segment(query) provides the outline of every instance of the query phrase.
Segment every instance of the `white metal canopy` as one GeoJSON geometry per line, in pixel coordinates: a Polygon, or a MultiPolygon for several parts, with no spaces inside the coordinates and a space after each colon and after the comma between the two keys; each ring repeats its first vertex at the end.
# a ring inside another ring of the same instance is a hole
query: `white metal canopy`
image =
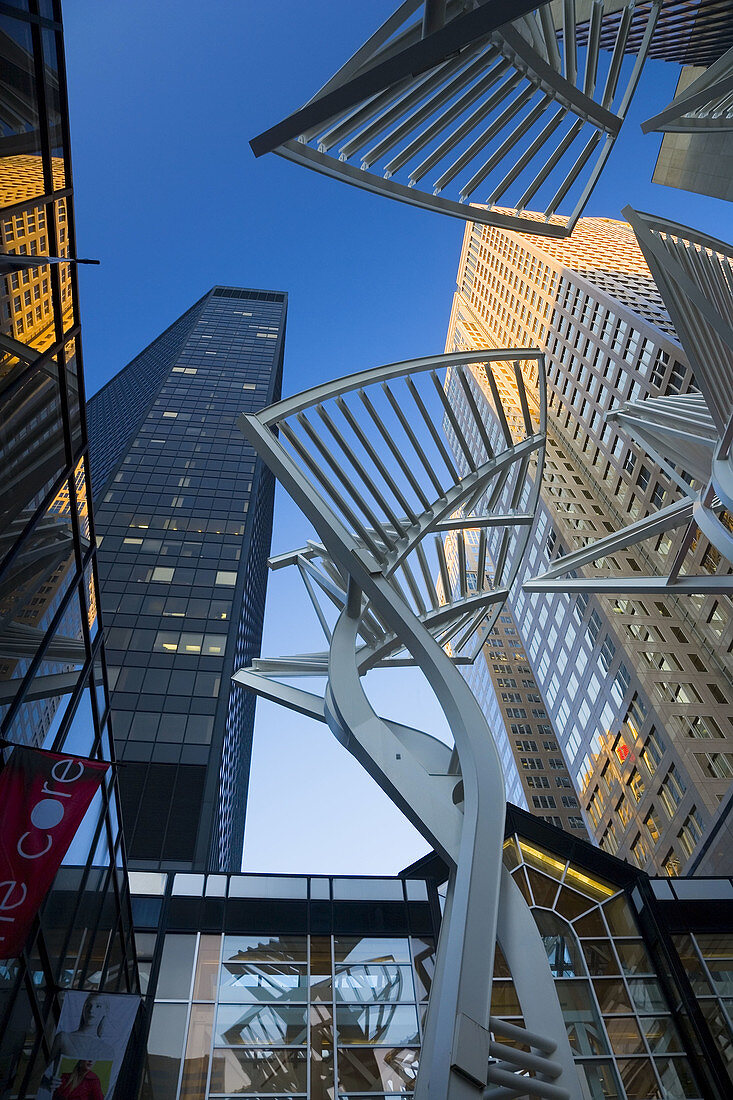
{"type": "Polygon", "coordinates": [[[405,0],[395,12],[303,108],[250,142],[257,157],[268,151],[366,190],[461,219],[557,237],[568,236],[580,216],[611,151],[641,75],[662,0],[636,12],[633,0],[572,0],[538,5],[535,0],[482,0],[474,5],[452,0],[405,0]],[[632,35],[634,56],[628,53],[632,35]]]}

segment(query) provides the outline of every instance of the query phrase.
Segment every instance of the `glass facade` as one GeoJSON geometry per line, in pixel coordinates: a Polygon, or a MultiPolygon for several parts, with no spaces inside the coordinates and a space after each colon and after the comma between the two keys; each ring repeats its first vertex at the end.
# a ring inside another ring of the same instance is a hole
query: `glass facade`
{"type": "Polygon", "coordinates": [[[287,297],[283,293],[216,286],[89,400],[90,458],[93,475],[115,742],[121,762],[121,793],[128,859],[139,868],[236,870],[240,867],[255,697],[230,684],[231,672],[259,656],[275,483],[235,425],[239,413],[258,410],[280,397],[287,297]]]}
{"type": "Polygon", "coordinates": [[[419,1062],[422,1023],[433,970],[437,904],[430,905],[425,881],[208,875],[163,876],[154,883],[133,873],[141,967],[150,977],[148,989],[152,1013],[142,1097],[157,1100],[203,1100],[208,1097],[289,1095],[323,1100],[364,1094],[374,1097],[412,1092],[419,1062]],[[155,924],[156,912],[164,914],[161,924],[155,924]],[[147,913],[150,931],[142,931],[147,913]]]}
{"type": "MultiPolygon", "coordinates": [[[[543,939],[585,1094],[595,1100],[685,1099],[729,1096],[732,1085],[729,966],[733,942],[730,931],[733,908],[733,882],[728,879],[678,879],[673,886],[665,879],[651,879],[622,862],[530,819],[528,813],[509,807],[504,862],[528,902],[543,939]]],[[[497,949],[491,1013],[514,1024],[523,1022],[501,951],[497,949]]]]}
{"type": "MultiPolygon", "coordinates": [[[[5,760],[15,744],[112,761],[107,678],[99,617],[99,596],[88,462],[77,289],[67,105],[60,12],[56,1],[5,6],[0,17],[0,65],[3,75],[0,153],[0,232],[3,256],[0,271],[0,612],[0,729],[5,760]]],[[[136,993],[137,979],[116,789],[116,770],[112,768],[84,818],[34,926],[22,957],[0,961],[0,1086],[3,1096],[32,1096],[47,1064],[61,994],[66,988],[136,993]]]]}
{"type": "MultiPolygon", "coordinates": [[[[418,877],[382,879],[250,875],[130,873],[139,965],[151,1022],[140,1100],[196,1100],[291,1096],[325,1100],[413,1093],[440,921],[440,860],[433,856],[409,870],[418,877]]],[[[532,910],[545,946],[586,1100],[724,1100],[730,1095],[733,1054],[730,975],[733,964],[733,881],[729,879],[649,879],[646,874],[516,807],[508,807],[504,861],[532,910]]],[[[524,1024],[507,965],[497,948],[491,1015],[510,1024],[524,1024]]]]}

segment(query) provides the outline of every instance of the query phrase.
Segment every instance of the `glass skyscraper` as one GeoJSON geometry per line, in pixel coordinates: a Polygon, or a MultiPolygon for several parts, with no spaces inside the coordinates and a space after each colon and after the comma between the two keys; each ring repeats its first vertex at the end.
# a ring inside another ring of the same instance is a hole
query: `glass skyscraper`
{"type": "MultiPolygon", "coordinates": [[[[518,583],[507,602],[571,776],[589,831],[607,852],[625,857],[651,873],[726,873],[732,867],[726,821],[731,802],[733,771],[733,713],[730,690],[733,619],[729,599],[718,596],[611,596],[523,593],[518,583]]],[[[451,351],[479,347],[539,347],[545,349],[548,390],[548,438],[542,493],[522,581],[545,571],[552,560],[674,501],[680,492],[649,455],[643,453],[605,413],[624,401],[693,390],[695,379],[630,226],[603,218],[584,218],[568,240],[556,241],[468,224],[447,343],[451,351]]],[[[586,568],[590,576],[662,573],[675,556],[675,539],[665,533],[586,568]]],[[[711,575],[729,572],[730,564],[700,535],[692,552],[694,568],[711,575]]],[[[464,400],[456,387],[448,394],[460,418],[464,400]]],[[[526,753],[514,755],[520,775],[526,768],[526,753]]]]}
{"type": "Polygon", "coordinates": [[[100,547],[99,556],[112,695],[113,729],[120,762],[120,786],[129,863],[140,869],[239,870],[254,713],[254,697],[229,683],[232,671],[259,655],[273,508],[274,481],[235,426],[239,413],[257,410],[280,398],[287,298],[284,293],[215,286],[88,402],[90,454],[100,547]]]}
{"type": "MultiPolygon", "coordinates": [[[[4,764],[10,765],[20,747],[113,762],[92,513],[80,339],[67,100],[60,7],[55,0],[39,5],[3,5],[0,21],[0,434],[0,728],[4,764]]],[[[114,767],[109,767],[32,926],[21,956],[0,960],[0,1094],[10,1097],[35,1095],[48,1058],[64,990],[136,994],[138,988],[114,767]]],[[[26,884],[9,880],[2,882],[4,922],[26,884]]]]}

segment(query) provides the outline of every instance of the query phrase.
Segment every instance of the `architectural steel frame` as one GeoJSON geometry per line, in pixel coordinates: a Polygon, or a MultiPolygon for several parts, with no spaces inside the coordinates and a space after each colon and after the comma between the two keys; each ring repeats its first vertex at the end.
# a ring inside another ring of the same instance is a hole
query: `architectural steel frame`
{"type": "Polygon", "coordinates": [[[676,95],[668,107],[642,124],[642,132],[647,133],[656,131],[686,133],[728,132],[733,129],[733,47],[708,68],[692,83],[676,95]]]}
{"type": "Polygon", "coordinates": [[[505,797],[501,763],[483,712],[446,648],[462,653],[484,620],[493,621],[518,570],[538,498],[526,473],[533,457],[542,468],[546,423],[543,359],[541,352],[479,350],[397,363],[319,386],[237,421],[245,436],[313,525],[321,541],[271,561],[272,568],[297,565],[328,642],[327,652],[256,662],[233,677],[243,687],[324,722],[450,866],[451,871],[415,1095],[418,1100],[466,1100],[480,1094],[493,1100],[527,1094],[552,1100],[580,1100],[579,1082],[542,940],[521,892],[501,866],[505,797]],[[435,425],[432,407],[449,416],[438,368],[459,372],[469,387],[476,367],[490,372],[496,362],[513,362],[524,415],[522,430],[505,423],[504,450],[495,452],[478,417],[455,431],[469,471],[461,477],[435,425]],[[368,668],[410,664],[421,668],[444,710],[454,741],[453,749],[426,733],[376,715],[361,681],[368,668]],[[461,541],[467,526],[503,525],[509,531],[503,569],[479,579],[471,593],[464,558],[451,585],[443,545],[444,531],[461,541]],[[499,942],[516,985],[526,1028],[516,1029],[490,1017],[494,943],[499,942]],[[325,694],[315,694],[280,681],[297,676],[327,677],[325,694]],[[491,508],[512,480],[519,488],[510,496],[515,513],[493,514],[491,508]],[[531,419],[526,395],[526,372],[537,378],[539,412],[531,419]],[[464,431],[475,431],[482,441],[473,451],[464,431]],[[531,1053],[498,1041],[499,1037],[522,1043],[531,1053]],[[432,565],[427,555],[428,534],[434,537],[432,565]],[[442,604],[436,599],[437,581],[442,585],[442,604]],[[322,601],[332,606],[331,622],[322,601]]]}
{"type": "Polygon", "coordinates": [[[652,40],[662,0],[655,0],[636,16],[633,0],[596,0],[579,18],[574,0],[539,5],[533,0],[481,0],[468,12],[462,0],[406,0],[304,107],[251,141],[256,157],[271,152],[358,187],[426,209],[467,220],[554,237],[570,235],[607,161],[633,96],[652,40]],[[638,37],[629,72],[623,68],[632,32],[638,37]],[[566,215],[559,209],[572,192],[573,209],[566,215]],[[585,44],[584,62],[579,66],[578,43],[585,44]],[[426,187],[421,182],[430,175],[434,182],[426,187]],[[537,201],[540,213],[526,209],[537,201]],[[489,195],[475,194],[485,184],[489,195]]]}
{"type": "Polygon", "coordinates": [[[699,391],[629,402],[608,414],[658,463],[683,495],[677,501],[584,548],[558,559],[550,570],[524,584],[526,591],[590,591],[608,593],[733,594],[733,573],[700,576],[688,574],[686,560],[700,531],[729,563],[733,562],[733,393],[733,246],[672,221],[637,212],[628,206],[622,211],[634,232],[693,369],[699,391]],[[684,526],[668,576],[575,578],[574,570],[649,538],[684,526]]]}

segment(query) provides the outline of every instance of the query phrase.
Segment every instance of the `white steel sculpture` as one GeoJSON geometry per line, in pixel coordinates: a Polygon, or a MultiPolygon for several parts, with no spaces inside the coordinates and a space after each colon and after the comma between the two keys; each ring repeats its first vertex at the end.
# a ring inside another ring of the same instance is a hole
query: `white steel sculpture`
{"type": "Polygon", "coordinates": [[[406,0],[304,107],[250,142],[256,156],[270,152],[366,190],[461,219],[558,237],[570,234],[597,181],[620,129],[644,66],[662,0],[636,10],[632,0],[562,0],[538,5],[536,0],[406,0]]]}
{"type": "Polygon", "coordinates": [[[543,466],[546,417],[543,357],[538,351],[478,351],[408,361],[363,372],[316,388],[239,419],[242,432],[316,529],[318,541],[272,560],[271,567],[297,566],[328,643],[324,652],[261,660],[234,675],[236,683],[326,724],[450,866],[449,886],[415,1093],[417,1100],[497,1100],[522,1095],[554,1100],[580,1100],[578,1080],[545,951],[527,904],[501,862],[506,797],[501,763],[483,713],[454,662],[469,659],[481,624],[494,622],[518,568],[536,507],[540,477],[528,478],[530,465],[543,466]],[[453,749],[426,733],[376,715],[365,693],[361,679],[370,668],[415,665],[423,671],[444,710],[454,741],[453,749]],[[494,393],[493,366],[512,363],[522,423],[510,426],[498,393],[495,411],[503,429],[503,447],[493,447],[478,410],[473,369],[483,369],[494,393]],[[520,1029],[489,1017],[494,943],[498,941],[512,973],[526,1026],[520,1029]],[[486,529],[502,527],[501,552],[490,574],[482,567],[470,577],[460,547],[468,527],[480,529],[485,562],[486,529]],[[467,396],[467,416],[460,425],[446,397],[439,371],[447,366],[456,374],[467,396]],[[460,476],[438,426],[446,419],[465,459],[467,473],[460,476]],[[281,681],[301,676],[326,678],[325,692],[314,693],[281,681]],[[449,576],[443,537],[457,538],[459,567],[449,576]],[[535,378],[537,410],[533,423],[526,379],[535,378]],[[509,509],[496,514],[498,499],[510,501],[509,509]]]}
{"type": "Polygon", "coordinates": [[[691,134],[726,132],[733,130],[733,47],[697,77],[693,82],[680,91],[665,109],[642,124],[643,133],[658,131],[691,134]]]}
{"type": "Polygon", "coordinates": [[[607,415],[619,423],[649,456],[661,466],[682,493],[677,501],[582,549],[558,559],[549,571],[523,584],[528,591],[577,591],[585,588],[596,592],[721,593],[733,594],[733,573],[694,575],[685,566],[699,532],[733,565],[733,290],[733,248],[719,240],[670,221],[634,211],[629,206],[622,211],[632,227],[692,367],[699,391],[628,402],[607,415]],[[579,578],[572,575],[575,570],[613,553],[676,528],[683,528],[668,576],[579,578]]]}

